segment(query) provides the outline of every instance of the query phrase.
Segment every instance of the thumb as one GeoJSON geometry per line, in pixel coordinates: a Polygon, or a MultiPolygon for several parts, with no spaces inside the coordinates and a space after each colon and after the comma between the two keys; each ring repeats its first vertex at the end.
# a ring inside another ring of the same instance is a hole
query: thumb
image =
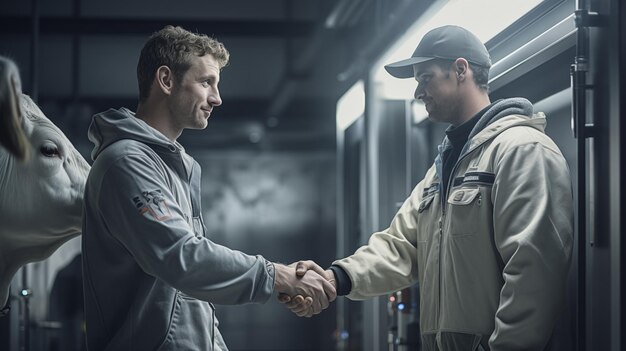
{"type": "Polygon", "coordinates": [[[312,260],[309,260],[305,261],[299,261],[296,266],[296,275],[300,277],[304,276],[304,275],[308,270],[312,270],[323,277],[325,277],[326,273],[324,269],[312,260]]]}
{"type": "Polygon", "coordinates": [[[309,269],[307,264],[303,261],[299,261],[296,266],[296,275],[300,277],[304,276],[308,269],[309,269]]]}

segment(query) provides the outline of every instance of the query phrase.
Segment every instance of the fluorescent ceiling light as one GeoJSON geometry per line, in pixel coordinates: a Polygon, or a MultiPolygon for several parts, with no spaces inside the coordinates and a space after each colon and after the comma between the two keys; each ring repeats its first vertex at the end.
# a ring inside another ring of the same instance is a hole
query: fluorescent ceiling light
{"type": "Polygon", "coordinates": [[[544,0],[516,0],[512,1],[494,0],[441,0],[434,3],[407,31],[381,58],[373,67],[373,79],[377,82],[381,82],[381,97],[385,99],[396,99],[403,100],[412,99],[416,84],[413,79],[397,79],[388,74],[384,69],[383,65],[409,58],[422,37],[430,30],[445,25],[457,25],[465,28],[474,33],[483,43],[488,41],[544,0]]]}
{"type": "Polygon", "coordinates": [[[362,80],[360,80],[351,87],[337,102],[336,115],[336,122],[338,130],[344,130],[354,122],[358,118],[364,114],[365,108],[365,97],[364,84],[362,80]]]}

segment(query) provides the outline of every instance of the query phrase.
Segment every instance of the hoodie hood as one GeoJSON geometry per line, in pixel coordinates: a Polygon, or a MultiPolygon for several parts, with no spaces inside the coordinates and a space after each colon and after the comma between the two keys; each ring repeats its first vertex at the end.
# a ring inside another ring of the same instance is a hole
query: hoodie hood
{"type": "Polygon", "coordinates": [[[480,132],[487,126],[507,116],[516,115],[523,118],[524,117],[533,118],[533,106],[527,99],[521,98],[510,98],[496,101],[483,115],[477,123],[471,132],[468,139],[471,139],[480,132]]]}
{"type": "MultiPolygon", "coordinates": [[[[467,141],[462,150],[459,158],[478,145],[496,136],[505,130],[514,126],[525,125],[544,132],[546,121],[544,113],[533,114],[533,106],[527,99],[521,98],[509,98],[499,100],[493,103],[491,107],[485,112],[471,131],[467,141]]],[[[436,171],[439,177],[441,177],[442,171],[442,155],[445,150],[453,146],[446,135],[443,141],[438,147],[438,154],[435,159],[436,171]]]]}
{"type": "Polygon", "coordinates": [[[137,140],[161,151],[169,150],[169,152],[176,153],[183,151],[182,146],[177,142],[172,142],[160,132],[150,126],[142,120],[136,117],[135,113],[125,108],[119,109],[111,109],[94,115],[88,133],[88,138],[94,145],[91,156],[94,161],[102,151],[107,147],[118,140],[127,139],[137,140]]]}
{"type": "MultiPolygon", "coordinates": [[[[485,140],[494,136],[492,132],[496,131],[499,133],[506,129],[515,125],[527,125],[537,129],[543,131],[545,124],[545,116],[542,114],[533,115],[533,106],[527,99],[521,98],[510,98],[496,101],[492,105],[480,118],[470,133],[468,140],[461,153],[461,155],[467,152],[470,146],[476,144],[477,140],[485,140]],[[502,122],[505,125],[492,131],[487,127],[498,121],[502,122]]],[[[452,147],[447,135],[438,149],[440,155],[448,148],[452,147]]]]}

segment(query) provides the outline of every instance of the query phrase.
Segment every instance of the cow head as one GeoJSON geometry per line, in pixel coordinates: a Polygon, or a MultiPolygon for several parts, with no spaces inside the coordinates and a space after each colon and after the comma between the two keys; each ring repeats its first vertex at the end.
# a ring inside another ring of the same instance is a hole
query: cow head
{"type": "MultiPolygon", "coordinates": [[[[84,187],[90,167],[58,127],[53,124],[29,97],[16,90],[18,106],[1,110],[0,120],[16,118],[15,123],[3,121],[3,133],[0,140],[1,145],[12,145],[11,137],[4,139],[6,135],[22,134],[27,146],[23,148],[0,147],[0,306],[6,302],[9,284],[17,270],[26,263],[42,260],[50,256],[58,247],[71,238],[80,234],[84,187]],[[11,112],[16,110],[20,112],[18,116],[5,116],[5,111],[11,112]],[[23,149],[23,160],[17,159],[23,149]],[[4,131],[5,125],[12,129],[4,131]]],[[[0,100],[13,99],[11,95],[0,95],[0,100]]],[[[19,79],[15,76],[16,83],[12,86],[19,88],[19,79]]],[[[2,105],[8,102],[2,101],[2,105]]]]}

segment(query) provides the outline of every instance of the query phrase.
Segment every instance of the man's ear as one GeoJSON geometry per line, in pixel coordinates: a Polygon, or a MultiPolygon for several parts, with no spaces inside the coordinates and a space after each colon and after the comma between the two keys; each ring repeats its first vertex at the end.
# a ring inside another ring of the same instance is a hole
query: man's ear
{"type": "Polygon", "coordinates": [[[469,64],[467,60],[463,58],[459,58],[457,59],[456,59],[453,65],[457,78],[460,80],[464,79],[466,75],[469,68],[469,64]]]}
{"type": "Polygon", "coordinates": [[[162,93],[166,95],[171,95],[174,84],[174,76],[172,70],[167,66],[163,65],[158,68],[156,72],[156,80],[157,86],[162,93]]]}

